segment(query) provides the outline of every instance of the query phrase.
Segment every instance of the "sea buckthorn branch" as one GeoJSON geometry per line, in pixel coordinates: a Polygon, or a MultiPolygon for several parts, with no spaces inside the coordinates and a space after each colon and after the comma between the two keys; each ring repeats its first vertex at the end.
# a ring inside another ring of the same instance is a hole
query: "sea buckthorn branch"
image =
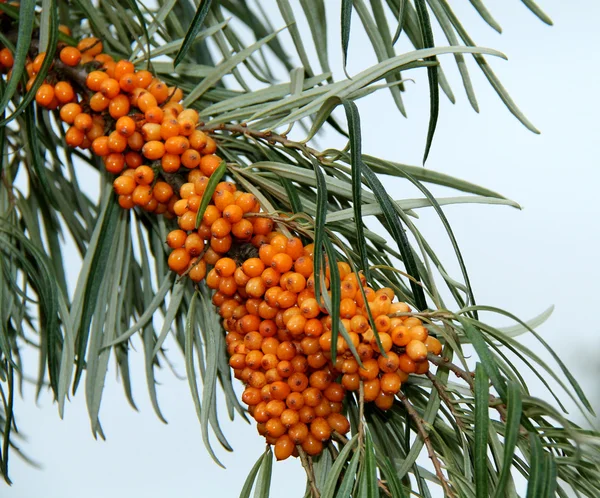
{"type": "Polygon", "coordinates": [[[17,198],[14,193],[13,186],[6,176],[6,169],[2,169],[0,173],[0,177],[7,193],[9,204],[9,212],[17,203],[17,198]]]}
{"type": "Polygon", "coordinates": [[[288,149],[295,149],[301,151],[307,156],[311,156],[319,160],[323,163],[325,154],[303,143],[291,140],[284,135],[280,135],[271,131],[261,131],[250,128],[245,124],[221,124],[213,125],[202,123],[197,128],[203,131],[210,133],[217,131],[226,131],[262,140],[272,145],[276,143],[288,149]]]}
{"type": "Polygon", "coordinates": [[[449,498],[453,498],[456,496],[442,470],[441,463],[437,456],[430,438],[429,433],[425,425],[425,422],[403,392],[398,392],[398,397],[403,404],[409,415],[415,424],[417,430],[427,449],[428,455],[434,466],[436,474],[444,491],[445,496],[449,498]]]}
{"type": "Polygon", "coordinates": [[[447,391],[444,386],[437,378],[432,372],[427,372],[426,374],[429,379],[441,398],[452,414],[457,424],[462,429],[466,431],[467,427],[463,420],[461,415],[456,409],[456,400],[451,399],[447,391]]]}
{"type": "MultiPolygon", "coordinates": [[[[448,358],[437,356],[432,354],[428,354],[428,360],[433,364],[439,367],[446,368],[454,373],[458,377],[464,380],[468,384],[471,391],[474,391],[474,372],[467,371],[461,368],[457,365],[449,361],[448,358]]],[[[507,407],[503,400],[491,394],[489,396],[489,406],[497,411],[504,422],[507,418],[507,407]]],[[[528,431],[521,424],[520,429],[521,435],[527,435],[528,431]]]]}
{"type": "Polygon", "coordinates": [[[314,475],[314,471],[312,465],[312,459],[308,456],[304,450],[301,445],[297,445],[296,448],[298,452],[301,462],[307,476],[307,480],[308,480],[312,498],[320,498],[320,493],[316,484],[316,480],[314,475]]]}

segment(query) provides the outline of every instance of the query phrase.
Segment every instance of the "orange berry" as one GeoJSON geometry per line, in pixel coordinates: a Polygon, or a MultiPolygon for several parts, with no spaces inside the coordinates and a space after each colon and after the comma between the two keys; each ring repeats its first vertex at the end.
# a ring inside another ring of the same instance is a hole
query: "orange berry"
{"type": "Polygon", "coordinates": [[[168,203],[174,193],[172,187],[167,183],[162,181],[158,181],[154,186],[153,190],[153,194],[157,201],[161,203],[168,203]]]}
{"type": "Polygon", "coordinates": [[[98,39],[94,37],[88,37],[80,40],[76,48],[81,52],[93,57],[99,54],[103,51],[103,47],[102,42],[98,39]]]}
{"type": "Polygon", "coordinates": [[[309,431],[307,425],[304,423],[300,422],[295,424],[288,429],[288,434],[291,440],[295,444],[300,444],[304,443],[307,439],[309,435],[309,431]]]}
{"type": "Polygon", "coordinates": [[[32,68],[34,73],[39,73],[40,71],[45,58],[45,52],[38,54],[33,61],[32,68]]]}
{"type": "Polygon", "coordinates": [[[112,102],[101,93],[97,92],[91,97],[89,101],[89,105],[92,110],[96,112],[101,112],[105,110],[110,104],[112,102]]]}
{"type": "Polygon", "coordinates": [[[163,143],[154,139],[153,141],[146,142],[142,149],[143,154],[147,159],[154,160],[160,159],[165,153],[165,147],[163,143]]]}
{"type": "Polygon", "coordinates": [[[179,169],[181,164],[181,160],[179,155],[173,154],[167,154],[165,153],[162,157],[161,161],[161,165],[163,170],[168,173],[176,173],[179,169]]]}
{"type": "Polygon", "coordinates": [[[235,237],[241,240],[251,240],[253,233],[253,226],[251,222],[247,219],[243,219],[238,222],[232,225],[232,232],[235,237]]]}
{"type": "Polygon", "coordinates": [[[380,387],[382,391],[388,394],[393,394],[397,393],[401,386],[401,378],[397,373],[393,372],[389,372],[382,375],[380,379],[380,387]]]}
{"type": "Polygon", "coordinates": [[[86,113],[79,113],[75,118],[73,123],[76,128],[84,132],[90,131],[92,129],[93,123],[92,117],[86,113]]]}
{"type": "Polygon", "coordinates": [[[226,236],[230,233],[231,229],[231,224],[226,220],[222,218],[219,218],[212,223],[211,228],[211,232],[213,237],[217,238],[221,238],[226,236]]]}
{"type": "Polygon", "coordinates": [[[78,147],[83,141],[85,137],[84,132],[80,130],[73,126],[71,126],[67,131],[65,135],[65,139],[67,144],[72,147],[78,147]]]}
{"type": "Polygon", "coordinates": [[[128,114],[130,109],[130,103],[127,97],[122,94],[120,94],[111,100],[110,99],[109,108],[109,113],[113,119],[117,119],[128,114]]]}
{"type": "Polygon", "coordinates": [[[176,272],[181,272],[186,270],[189,264],[190,260],[190,255],[184,248],[179,248],[172,251],[168,258],[168,264],[170,269],[176,272]]]}
{"type": "Polygon", "coordinates": [[[393,406],[395,397],[394,394],[390,394],[383,392],[385,391],[380,391],[375,401],[375,405],[379,408],[383,410],[388,410],[393,406]]]}
{"type": "Polygon", "coordinates": [[[174,249],[183,247],[187,237],[186,233],[182,230],[173,230],[167,235],[167,239],[166,241],[168,246],[174,249]]]}
{"type": "Polygon", "coordinates": [[[72,87],[69,82],[63,81],[59,81],[54,87],[54,94],[59,103],[64,104],[71,102],[74,99],[75,95],[74,91],[72,87]]]}
{"type": "Polygon", "coordinates": [[[310,426],[310,432],[317,440],[322,441],[326,441],[330,438],[331,434],[331,428],[326,419],[322,417],[318,417],[313,420],[310,426]]]}
{"type": "Polygon", "coordinates": [[[205,146],[207,141],[207,137],[205,133],[199,130],[195,130],[190,134],[188,138],[190,142],[190,146],[194,149],[201,151],[203,150],[205,146]]]}
{"type": "Polygon", "coordinates": [[[124,176],[122,175],[118,177],[113,181],[113,188],[115,192],[120,195],[128,195],[132,194],[135,188],[136,184],[135,180],[129,176],[124,176]]]}
{"type": "Polygon", "coordinates": [[[98,93],[101,89],[102,83],[106,80],[110,78],[105,72],[96,70],[87,74],[86,81],[86,86],[91,90],[98,93]]]}
{"type": "Polygon", "coordinates": [[[425,342],[425,345],[427,349],[427,351],[432,353],[435,355],[440,355],[442,350],[442,345],[440,341],[436,338],[431,336],[428,336],[425,342]]]}
{"type": "Polygon", "coordinates": [[[74,47],[64,47],[60,52],[60,60],[68,66],[76,66],[81,59],[81,52],[74,47]]]}
{"type": "Polygon", "coordinates": [[[108,136],[102,136],[93,140],[92,145],[92,150],[96,156],[107,156],[110,152],[108,145],[108,136]]]}
{"type": "Polygon", "coordinates": [[[119,195],[118,200],[119,206],[123,209],[132,209],[135,205],[132,199],[132,195],[119,195]]]}
{"type": "Polygon", "coordinates": [[[105,96],[110,99],[112,99],[119,95],[121,89],[118,81],[112,78],[107,78],[100,83],[99,91],[105,96]]]}
{"type": "Polygon", "coordinates": [[[6,68],[11,68],[14,64],[14,58],[12,52],[6,47],[0,50],[0,65],[2,65],[6,68]]]}
{"type": "Polygon", "coordinates": [[[331,413],[327,418],[327,422],[331,428],[333,430],[342,435],[347,433],[350,429],[350,424],[347,418],[339,413],[331,413]]]}
{"type": "Polygon", "coordinates": [[[289,435],[284,434],[279,437],[276,442],[274,450],[275,456],[278,461],[284,460],[290,457],[294,453],[295,447],[294,443],[289,435]]]}
{"type": "Polygon", "coordinates": [[[408,374],[416,372],[416,364],[407,354],[403,354],[399,356],[399,370],[408,374]]]}
{"type": "Polygon", "coordinates": [[[128,145],[132,150],[137,151],[141,150],[144,144],[144,140],[141,133],[140,133],[136,131],[130,137],[129,136],[127,141],[128,145]]]}
{"type": "Polygon", "coordinates": [[[166,101],[169,95],[169,90],[166,84],[160,81],[156,81],[151,83],[148,87],[148,91],[153,95],[157,103],[161,104],[166,101]]]}
{"type": "Polygon", "coordinates": [[[153,79],[153,74],[146,70],[135,71],[135,76],[137,83],[137,87],[146,89],[149,86],[153,79]]]}
{"type": "Polygon", "coordinates": [[[139,206],[143,206],[147,204],[152,198],[152,190],[150,186],[144,185],[137,185],[132,194],[134,203],[139,206]]]}
{"type": "Polygon", "coordinates": [[[406,346],[406,353],[410,359],[416,362],[424,361],[427,357],[427,349],[426,345],[422,342],[418,340],[411,340],[406,346]]]}
{"type": "Polygon", "coordinates": [[[51,84],[43,83],[38,89],[35,97],[36,101],[40,106],[44,107],[48,107],[54,99],[55,93],[54,88],[51,84]]]}
{"type": "Polygon", "coordinates": [[[147,143],[151,140],[161,140],[160,133],[160,125],[155,123],[145,123],[142,127],[142,136],[147,143]]]}
{"type": "Polygon", "coordinates": [[[210,154],[202,157],[200,164],[200,169],[205,176],[211,176],[214,171],[221,165],[222,159],[216,155],[210,154]]]}
{"type": "Polygon", "coordinates": [[[116,131],[112,131],[108,137],[108,147],[111,152],[122,152],[126,149],[127,145],[127,141],[125,137],[121,135],[116,131]]]}
{"type": "Polygon", "coordinates": [[[203,151],[204,154],[213,154],[215,153],[217,149],[217,145],[215,141],[212,137],[208,136],[207,137],[207,142],[203,151]]]}
{"type": "Polygon", "coordinates": [[[188,274],[189,278],[194,282],[198,282],[204,279],[206,275],[207,270],[206,261],[204,260],[199,260],[193,266],[188,274]]]}
{"type": "Polygon", "coordinates": [[[363,382],[364,394],[364,399],[369,402],[374,401],[381,392],[380,379],[376,377],[376,378],[369,380],[363,382]]]}
{"type": "Polygon", "coordinates": [[[60,113],[61,120],[68,124],[73,124],[76,116],[82,112],[82,109],[80,105],[76,103],[67,103],[61,108],[60,113]]]}
{"type": "Polygon", "coordinates": [[[112,153],[104,157],[105,168],[109,173],[116,174],[121,173],[125,165],[124,155],[120,153],[112,153]]]}

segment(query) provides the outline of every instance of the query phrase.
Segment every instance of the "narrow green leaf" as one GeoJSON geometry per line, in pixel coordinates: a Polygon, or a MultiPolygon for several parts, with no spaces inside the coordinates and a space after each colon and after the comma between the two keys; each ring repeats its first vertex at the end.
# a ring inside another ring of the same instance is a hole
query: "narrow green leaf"
{"type": "Polygon", "coordinates": [[[244,485],[240,493],[239,498],[250,498],[251,491],[255,481],[258,473],[269,450],[268,448],[258,459],[251,469],[244,483],[244,485]]]}
{"type": "Polygon", "coordinates": [[[404,18],[406,11],[406,6],[407,0],[399,0],[399,6],[397,18],[398,20],[398,25],[396,30],[392,39],[392,45],[395,45],[399,38],[402,32],[404,23],[404,18]]]}
{"type": "Polygon", "coordinates": [[[420,277],[413,253],[407,237],[395,208],[388,194],[375,173],[366,165],[364,165],[363,174],[366,180],[380,204],[389,229],[392,236],[399,248],[407,272],[415,279],[410,281],[410,285],[414,295],[416,307],[421,310],[427,309],[427,305],[423,289],[419,283],[420,277]]]}
{"type": "Polygon", "coordinates": [[[477,11],[485,22],[496,31],[499,33],[502,33],[502,29],[498,22],[495,19],[481,0],[469,0],[473,6],[477,11]]]}
{"type": "MultiPolygon", "coordinates": [[[[202,435],[205,445],[212,455],[212,451],[208,432],[209,418],[214,413],[214,419],[211,424],[214,430],[220,432],[218,425],[216,414],[216,388],[218,372],[218,365],[217,361],[219,352],[219,347],[218,338],[221,332],[218,318],[210,302],[210,298],[205,292],[200,294],[202,301],[202,315],[203,335],[205,343],[206,366],[203,376],[203,383],[202,404],[204,408],[201,415],[201,423],[202,435]]],[[[217,434],[220,440],[226,448],[230,449],[229,445],[222,434],[217,434]]]]}
{"type": "Polygon", "coordinates": [[[361,137],[360,118],[357,106],[354,102],[344,100],[343,103],[348,123],[350,140],[351,163],[352,171],[352,186],[354,217],[357,233],[357,240],[362,269],[368,282],[370,278],[367,247],[364,232],[364,227],[362,209],[362,172],[363,166],[361,144],[361,137]]]}
{"type": "Polygon", "coordinates": [[[244,61],[253,53],[278,35],[279,30],[265,37],[253,44],[237,53],[215,68],[215,70],[198,84],[188,95],[183,102],[184,107],[188,107],[202,96],[208,90],[216,84],[224,76],[236,68],[240,63],[244,61]]]}
{"type": "Polygon", "coordinates": [[[549,498],[553,498],[556,496],[557,480],[557,466],[556,461],[554,455],[548,452],[544,452],[545,468],[544,470],[547,478],[545,482],[544,491],[540,496],[549,498]]]}
{"type": "MultiPolygon", "coordinates": [[[[430,116],[429,125],[423,163],[425,163],[429,154],[439,115],[439,97],[438,74],[438,67],[427,67],[430,91],[430,116]]],[[[421,31],[424,44],[424,48],[433,48],[435,45],[430,21],[425,0],[415,0],[415,5],[418,16],[421,31]]],[[[432,57],[425,60],[437,61],[436,57],[432,57]]]]}
{"type": "Polygon", "coordinates": [[[272,472],[273,458],[273,454],[270,447],[266,451],[259,473],[257,483],[254,493],[253,498],[269,498],[272,472]]]}
{"type": "Polygon", "coordinates": [[[341,11],[341,37],[343,57],[343,63],[344,71],[346,70],[348,49],[350,38],[351,25],[352,11],[352,0],[342,0],[341,11]]]}
{"type": "Polygon", "coordinates": [[[294,14],[294,12],[289,0],[277,0],[277,4],[284,21],[287,25],[299,58],[306,73],[309,77],[313,76],[314,74],[302,40],[302,36],[298,27],[294,14]]]}
{"type": "MultiPolygon", "coordinates": [[[[361,455],[360,451],[356,450],[344,472],[344,477],[334,498],[346,498],[350,497],[356,481],[359,477],[356,474],[361,455]]],[[[341,459],[338,457],[334,463],[334,467],[341,459]]],[[[347,459],[347,455],[345,459],[347,459]]]]}
{"type": "Polygon", "coordinates": [[[527,7],[535,15],[543,22],[551,26],[553,25],[553,22],[549,16],[532,0],[521,0],[527,7]]]}
{"type": "Polygon", "coordinates": [[[176,317],[179,312],[181,303],[186,289],[186,286],[184,282],[180,282],[175,284],[172,290],[170,301],[163,322],[162,328],[153,351],[152,356],[156,356],[160,350],[167,337],[173,323],[176,317]]]}
{"type": "MultiPolygon", "coordinates": [[[[329,313],[332,319],[331,338],[331,360],[334,365],[337,357],[337,349],[338,337],[340,329],[340,312],[341,290],[341,283],[339,271],[337,264],[337,260],[332,242],[328,237],[324,237],[323,241],[328,259],[328,263],[330,272],[330,280],[331,302],[329,313]]],[[[323,287],[323,293],[326,293],[325,287],[323,287]]]]}
{"type": "MultiPolygon", "coordinates": [[[[327,479],[321,493],[321,498],[333,498],[337,486],[338,480],[344,466],[347,462],[351,451],[353,451],[358,441],[358,433],[351,440],[346,443],[335,460],[327,477],[327,479]]],[[[356,450],[352,459],[361,452],[356,450]]],[[[341,486],[338,495],[342,492],[341,486]]],[[[349,496],[349,494],[341,495],[342,496],[349,496]]],[[[350,477],[354,477],[352,472],[350,477]]]]}
{"type": "Polygon", "coordinates": [[[495,493],[495,498],[500,498],[504,496],[505,490],[511,474],[512,463],[517,442],[519,437],[520,423],[522,411],[522,400],[519,386],[510,380],[507,384],[507,416],[504,437],[504,452],[502,468],[495,493]]]}
{"type": "MultiPolygon", "coordinates": [[[[532,124],[518,107],[491,68],[484,57],[481,53],[474,54],[473,57],[488,80],[498,95],[509,110],[524,126],[534,133],[539,134],[539,130],[532,124]]],[[[474,41],[466,31],[453,11],[447,0],[437,0],[442,3],[447,14],[462,40],[467,45],[472,46],[476,45],[474,41]]]]}
{"type": "MultiPolygon", "coordinates": [[[[14,94],[20,81],[25,68],[27,55],[31,44],[35,15],[35,0],[24,0],[20,3],[19,10],[18,33],[14,56],[14,62],[12,70],[12,76],[4,88],[4,91],[0,101],[0,113],[3,113],[7,105],[14,94]]],[[[0,126],[6,123],[4,119],[0,126]]]]}
{"type": "Polygon", "coordinates": [[[127,340],[135,333],[144,327],[152,318],[157,309],[164,303],[165,297],[172,286],[175,274],[169,270],[162,281],[160,286],[152,300],[146,307],[143,313],[139,317],[135,324],[118,337],[105,346],[110,347],[127,340]]]}
{"type": "Polygon", "coordinates": [[[475,478],[476,494],[477,498],[488,498],[488,468],[487,464],[488,428],[490,419],[489,414],[489,379],[482,365],[478,361],[475,371],[475,423],[474,428],[475,438],[473,450],[473,459],[475,467],[475,478]]]}
{"type": "Polygon", "coordinates": [[[85,356],[90,330],[90,325],[98,298],[104,275],[108,266],[109,256],[112,247],[115,243],[116,228],[120,210],[117,207],[116,199],[112,198],[109,202],[106,214],[103,221],[96,251],[94,253],[90,268],[89,276],[87,280],[82,308],[82,315],[80,325],[77,333],[76,350],[77,352],[75,377],[73,385],[73,393],[75,393],[82,374],[85,367],[85,356]]]}
{"type": "Polygon", "coordinates": [[[460,322],[467,337],[471,342],[481,361],[482,365],[501,398],[506,402],[506,384],[505,380],[501,375],[497,364],[489,349],[487,344],[483,338],[482,333],[465,320],[459,317],[460,322]]]}
{"type": "Polygon", "coordinates": [[[281,176],[280,180],[286,191],[291,207],[293,213],[298,213],[303,212],[302,202],[298,194],[297,190],[289,180],[281,176]]]}
{"type": "MultiPolygon", "coordinates": [[[[408,498],[408,495],[398,477],[397,472],[390,460],[387,456],[380,456],[379,463],[379,467],[383,476],[386,480],[387,487],[391,494],[391,498],[408,498]]],[[[387,442],[383,444],[388,444],[387,442]]]]}
{"type": "Polygon", "coordinates": [[[542,496],[542,491],[547,480],[547,476],[545,472],[544,452],[540,438],[535,432],[529,432],[529,440],[531,452],[530,467],[530,472],[528,482],[526,498],[536,498],[542,496]]]}
{"type": "MultiPolygon", "coordinates": [[[[204,406],[203,410],[198,390],[197,380],[194,359],[194,339],[196,327],[196,305],[199,294],[197,290],[192,297],[188,310],[185,329],[185,363],[188,382],[194,403],[198,420],[202,423],[204,411],[208,411],[208,407],[204,406]]],[[[207,450],[215,463],[224,468],[223,464],[219,460],[209,444],[205,444],[207,450]]]]}
{"type": "Polygon", "coordinates": [[[365,481],[366,492],[365,498],[379,498],[377,479],[377,471],[375,455],[372,438],[368,430],[365,433],[364,460],[363,459],[364,470],[361,475],[365,481]]]}
{"type": "Polygon", "coordinates": [[[197,229],[202,222],[203,217],[207,207],[212,199],[216,187],[225,173],[227,169],[227,163],[224,161],[222,161],[218,168],[214,171],[209,180],[206,188],[203,194],[200,206],[199,206],[196,218],[196,223],[195,225],[197,229]]]}
{"type": "Polygon", "coordinates": [[[177,66],[186,56],[195,41],[196,36],[200,30],[207,14],[208,14],[212,1],[213,0],[200,0],[198,7],[186,34],[180,49],[177,54],[174,60],[174,65],[177,66]]]}
{"type": "MultiPolygon", "coordinates": [[[[323,72],[329,73],[330,69],[328,55],[327,18],[324,0],[300,0],[301,5],[307,19],[312,36],[318,58],[323,72]]],[[[330,83],[332,80],[331,76],[327,76],[330,83]]]]}
{"type": "Polygon", "coordinates": [[[323,246],[325,235],[325,224],[327,213],[327,203],[328,189],[326,181],[320,165],[315,159],[311,157],[311,162],[315,173],[317,190],[316,201],[316,209],[314,243],[313,269],[315,285],[314,289],[317,302],[320,302],[321,292],[326,290],[321,288],[321,280],[320,275],[324,265],[322,264],[323,258],[323,246]]]}

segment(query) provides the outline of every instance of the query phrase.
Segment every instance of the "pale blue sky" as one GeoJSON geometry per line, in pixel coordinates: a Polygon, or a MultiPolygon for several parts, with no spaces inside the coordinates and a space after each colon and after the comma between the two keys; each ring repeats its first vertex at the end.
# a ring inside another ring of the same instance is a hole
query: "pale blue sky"
{"type": "MultiPolygon", "coordinates": [[[[597,321],[588,318],[589,311],[595,309],[600,267],[596,258],[600,254],[598,189],[600,172],[597,149],[597,119],[600,109],[597,93],[600,4],[595,2],[539,0],[556,24],[551,28],[542,24],[517,0],[504,2],[487,2],[505,31],[500,37],[483,23],[466,1],[458,10],[475,42],[504,51],[510,61],[493,60],[493,67],[524,112],[542,132],[539,137],[527,131],[506,110],[473,62],[469,63],[481,110],[479,116],[470,109],[451,59],[446,56],[446,67],[458,102],[454,107],[443,98],[436,138],[426,167],[460,177],[495,190],[521,203],[523,211],[497,206],[453,206],[445,209],[463,251],[478,302],[499,306],[527,319],[555,303],[556,313],[539,329],[580,380],[587,393],[598,400],[597,376],[600,372],[597,358],[600,346],[597,321]],[[562,263],[566,253],[570,255],[569,263],[562,263]]],[[[25,399],[17,398],[15,407],[20,430],[29,440],[20,446],[44,466],[36,471],[13,454],[11,465],[12,488],[1,487],[0,495],[10,498],[93,498],[166,497],[237,496],[249,469],[265,447],[255,428],[237,420],[222,426],[236,452],[232,454],[217,450],[228,470],[220,469],[207,457],[186,381],[178,380],[167,370],[159,373],[159,401],[169,424],[164,426],[154,415],[147,397],[141,352],[131,356],[135,398],[141,413],[129,409],[112,369],[108,376],[100,415],[108,441],[95,441],[91,434],[82,390],[66,409],[65,421],[60,420],[50,395],[43,395],[36,407],[32,389],[26,388],[25,399]]],[[[363,126],[364,152],[411,164],[420,164],[427,127],[428,103],[427,79],[424,70],[410,74],[417,84],[408,83],[405,98],[410,119],[401,119],[386,91],[359,102],[363,126]]],[[[288,461],[274,465],[272,496],[302,496],[305,476],[297,462],[288,461]]],[[[434,213],[421,210],[419,227],[449,262],[453,252],[434,213]]],[[[349,72],[353,74],[374,60],[364,35],[356,28],[350,48],[349,72]]],[[[330,41],[332,63],[340,75],[339,30],[333,26],[330,41]]],[[[322,147],[345,145],[338,137],[320,137],[322,147]]],[[[337,24],[339,3],[328,2],[331,25],[337,24]]],[[[409,191],[385,181],[398,198],[409,191]]],[[[172,356],[180,373],[184,373],[183,357],[172,356]]],[[[527,344],[539,349],[529,337],[523,339],[527,344]]]]}

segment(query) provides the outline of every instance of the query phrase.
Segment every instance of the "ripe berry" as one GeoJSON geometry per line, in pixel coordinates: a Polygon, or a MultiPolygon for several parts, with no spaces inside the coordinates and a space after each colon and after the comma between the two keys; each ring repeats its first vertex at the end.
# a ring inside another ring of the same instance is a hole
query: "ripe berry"
{"type": "Polygon", "coordinates": [[[53,86],[46,83],[43,83],[38,89],[35,97],[38,104],[43,107],[48,107],[54,99],[55,94],[53,86]]]}
{"type": "Polygon", "coordinates": [[[184,271],[188,267],[190,260],[190,255],[184,248],[179,248],[172,251],[168,258],[168,264],[170,269],[178,273],[184,271]]]}

